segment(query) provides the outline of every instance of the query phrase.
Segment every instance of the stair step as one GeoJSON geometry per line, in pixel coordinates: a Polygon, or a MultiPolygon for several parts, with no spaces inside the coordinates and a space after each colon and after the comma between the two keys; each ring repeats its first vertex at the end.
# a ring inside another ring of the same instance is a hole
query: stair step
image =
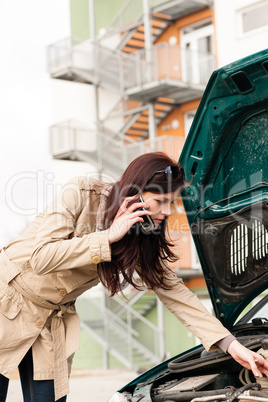
{"type": "Polygon", "coordinates": [[[148,123],[149,121],[149,117],[147,116],[145,116],[141,114],[137,119],[137,122],[148,123]]]}
{"type": "Polygon", "coordinates": [[[137,120],[134,124],[133,122],[132,128],[136,129],[140,129],[143,130],[148,128],[148,124],[141,122],[137,122],[137,120]]]}
{"type": "Polygon", "coordinates": [[[136,133],[128,133],[127,131],[126,136],[127,136],[133,139],[138,142],[140,139],[147,135],[147,132],[141,133],[142,134],[136,133]]]}
{"type": "Polygon", "coordinates": [[[158,12],[154,12],[153,15],[154,20],[167,21],[172,21],[172,17],[169,15],[162,13],[158,12]]]}
{"type": "MultiPolygon", "coordinates": [[[[161,112],[163,111],[154,110],[154,115],[157,117],[165,116],[165,113],[161,112]]],[[[142,113],[142,115],[148,116],[149,114],[150,113],[146,110],[145,109],[142,113]]]]}
{"type": "Polygon", "coordinates": [[[145,43],[144,40],[136,39],[137,38],[133,38],[129,40],[127,44],[127,46],[129,46],[139,48],[143,48],[145,43]]]}
{"type": "MultiPolygon", "coordinates": [[[[163,31],[163,29],[156,27],[151,27],[151,34],[152,34],[158,37],[163,31]]],[[[145,29],[143,25],[141,25],[137,27],[137,31],[139,32],[143,32],[144,34],[145,30],[145,29]]]]}
{"type": "Polygon", "coordinates": [[[137,51],[137,48],[132,47],[128,46],[126,46],[122,48],[122,51],[126,53],[130,53],[129,54],[133,52],[137,51]]]}
{"type": "Polygon", "coordinates": [[[143,139],[147,136],[147,132],[141,133],[128,133],[128,132],[125,134],[131,138],[136,138],[134,139],[138,142],[141,139],[143,139]]]}
{"type": "Polygon", "coordinates": [[[166,104],[160,103],[156,103],[154,106],[155,110],[160,111],[168,111],[172,109],[172,106],[166,104]]]}
{"type": "Polygon", "coordinates": [[[137,40],[145,41],[145,34],[142,32],[135,31],[132,36],[133,39],[139,39],[137,40]]]}
{"type": "Polygon", "coordinates": [[[158,102],[156,103],[170,104],[174,104],[174,100],[170,98],[162,97],[158,97],[156,101],[158,102]]]}
{"type": "Polygon", "coordinates": [[[162,30],[166,28],[168,25],[168,21],[167,23],[165,18],[165,22],[163,19],[156,18],[158,19],[155,18],[153,19],[151,19],[151,26],[154,27],[161,28],[162,30]]]}

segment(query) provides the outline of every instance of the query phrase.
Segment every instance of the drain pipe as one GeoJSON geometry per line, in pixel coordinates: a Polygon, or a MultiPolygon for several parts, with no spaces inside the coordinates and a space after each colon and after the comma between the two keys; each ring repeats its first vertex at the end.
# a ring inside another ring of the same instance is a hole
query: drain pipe
{"type": "MultiPolygon", "coordinates": [[[[96,49],[96,45],[95,43],[96,37],[96,33],[95,14],[95,0],[89,0],[89,13],[90,33],[90,39],[94,47],[94,55],[95,59],[97,55],[96,49]]],[[[98,89],[98,85],[94,85],[95,95],[95,116],[96,124],[98,127],[99,119],[99,114],[98,89]]]]}
{"type": "Polygon", "coordinates": [[[155,116],[154,105],[153,103],[149,103],[148,105],[149,123],[149,131],[150,149],[152,151],[156,151],[156,125],[155,116]]]}
{"type": "Polygon", "coordinates": [[[90,34],[90,39],[94,42],[96,37],[96,33],[95,18],[95,0],[89,0],[89,16],[90,34]]]}
{"type": "Polygon", "coordinates": [[[152,40],[150,15],[150,11],[149,0],[143,0],[143,21],[144,25],[145,41],[146,67],[147,66],[146,70],[147,76],[147,80],[150,82],[152,79],[152,40]]]}
{"type": "MultiPolygon", "coordinates": [[[[151,21],[151,13],[150,9],[149,0],[143,0],[143,19],[145,38],[145,44],[146,66],[146,78],[147,82],[151,82],[153,77],[152,72],[153,61],[152,58],[152,44],[151,21]]],[[[153,103],[148,103],[149,117],[149,131],[150,147],[151,151],[156,151],[156,140],[155,142],[156,134],[156,124],[155,120],[154,107],[153,103]]]]}
{"type": "Polygon", "coordinates": [[[163,360],[166,354],[166,347],[165,320],[164,306],[162,302],[157,298],[157,314],[158,318],[159,338],[159,357],[163,360]]]}
{"type": "MultiPolygon", "coordinates": [[[[99,98],[98,85],[97,83],[94,87],[95,110],[95,126],[97,127],[96,134],[97,151],[99,164],[98,170],[99,180],[101,180],[102,163],[102,159],[100,153],[101,153],[101,149],[99,149],[98,129],[99,125],[99,98]]],[[[94,52],[93,52],[95,60],[95,63],[98,56],[98,52],[96,52],[96,26],[95,19],[96,21],[95,14],[95,0],[89,0],[88,6],[89,12],[90,35],[90,39],[94,48],[94,52]]]]}

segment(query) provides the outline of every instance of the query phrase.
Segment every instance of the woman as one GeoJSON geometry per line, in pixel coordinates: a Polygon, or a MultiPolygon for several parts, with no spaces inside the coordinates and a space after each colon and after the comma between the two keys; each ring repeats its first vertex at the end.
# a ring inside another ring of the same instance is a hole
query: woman
{"type": "Polygon", "coordinates": [[[79,346],[79,321],[74,308],[74,300],[86,290],[102,282],[112,295],[121,291],[123,286],[120,278],[138,288],[134,275],[135,270],[147,286],[152,288],[165,305],[201,340],[207,350],[217,346],[228,352],[241,364],[253,370],[255,375],[262,376],[261,371],[268,376],[268,363],[260,356],[243,347],[220,322],[209,314],[195,295],[191,293],[167,266],[168,261],[174,261],[175,257],[165,236],[167,219],[170,214],[171,205],[177,197],[183,185],[183,170],[164,153],[148,153],[137,158],[130,164],[119,181],[112,185],[105,185],[95,180],[80,178],[73,179],[63,187],[56,199],[37,217],[20,237],[0,252],[0,335],[1,343],[0,366],[0,401],[5,401],[8,380],[18,365],[20,373],[25,401],[46,402],[65,401],[68,393],[68,380],[73,355],[79,346]],[[145,219],[151,219],[153,226],[149,232],[145,219]]]}

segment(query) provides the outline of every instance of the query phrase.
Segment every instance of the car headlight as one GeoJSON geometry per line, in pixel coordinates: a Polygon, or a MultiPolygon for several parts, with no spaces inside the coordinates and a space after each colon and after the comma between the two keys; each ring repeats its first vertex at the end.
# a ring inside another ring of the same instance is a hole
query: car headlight
{"type": "Polygon", "coordinates": [[[118,392],[117,392],[107,401],[110,402],[128,402],[129,399],[125,396],[123,396],[125,395],[118,392]]]}

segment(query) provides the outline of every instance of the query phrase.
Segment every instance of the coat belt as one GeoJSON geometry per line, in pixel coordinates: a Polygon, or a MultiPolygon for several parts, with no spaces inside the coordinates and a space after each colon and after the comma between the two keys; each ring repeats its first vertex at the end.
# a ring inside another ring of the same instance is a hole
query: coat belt
{"type": "MultiPolygon", "coordinates": [[[[70,314],[75,315],[77,314],[75,310],[70,307],[75,303],[71,302],[61,305],[54,304],[42,299],[42,300],[36,298],[28,293],[20,286],[18,276],[9,283],[13,287],[27,299],[36,305],[46,309],[52,310],[51,331],[53,341],[54,355],[54,382],[55,400],[57,400],[69,393],[69,384],[68,365],[66,353],[66,346],[65,331],[64,318],[65,314],[70,314]]],[[[9,258],[2,248],[1,254],[5,262],[10,262],[9,258]]]]}

